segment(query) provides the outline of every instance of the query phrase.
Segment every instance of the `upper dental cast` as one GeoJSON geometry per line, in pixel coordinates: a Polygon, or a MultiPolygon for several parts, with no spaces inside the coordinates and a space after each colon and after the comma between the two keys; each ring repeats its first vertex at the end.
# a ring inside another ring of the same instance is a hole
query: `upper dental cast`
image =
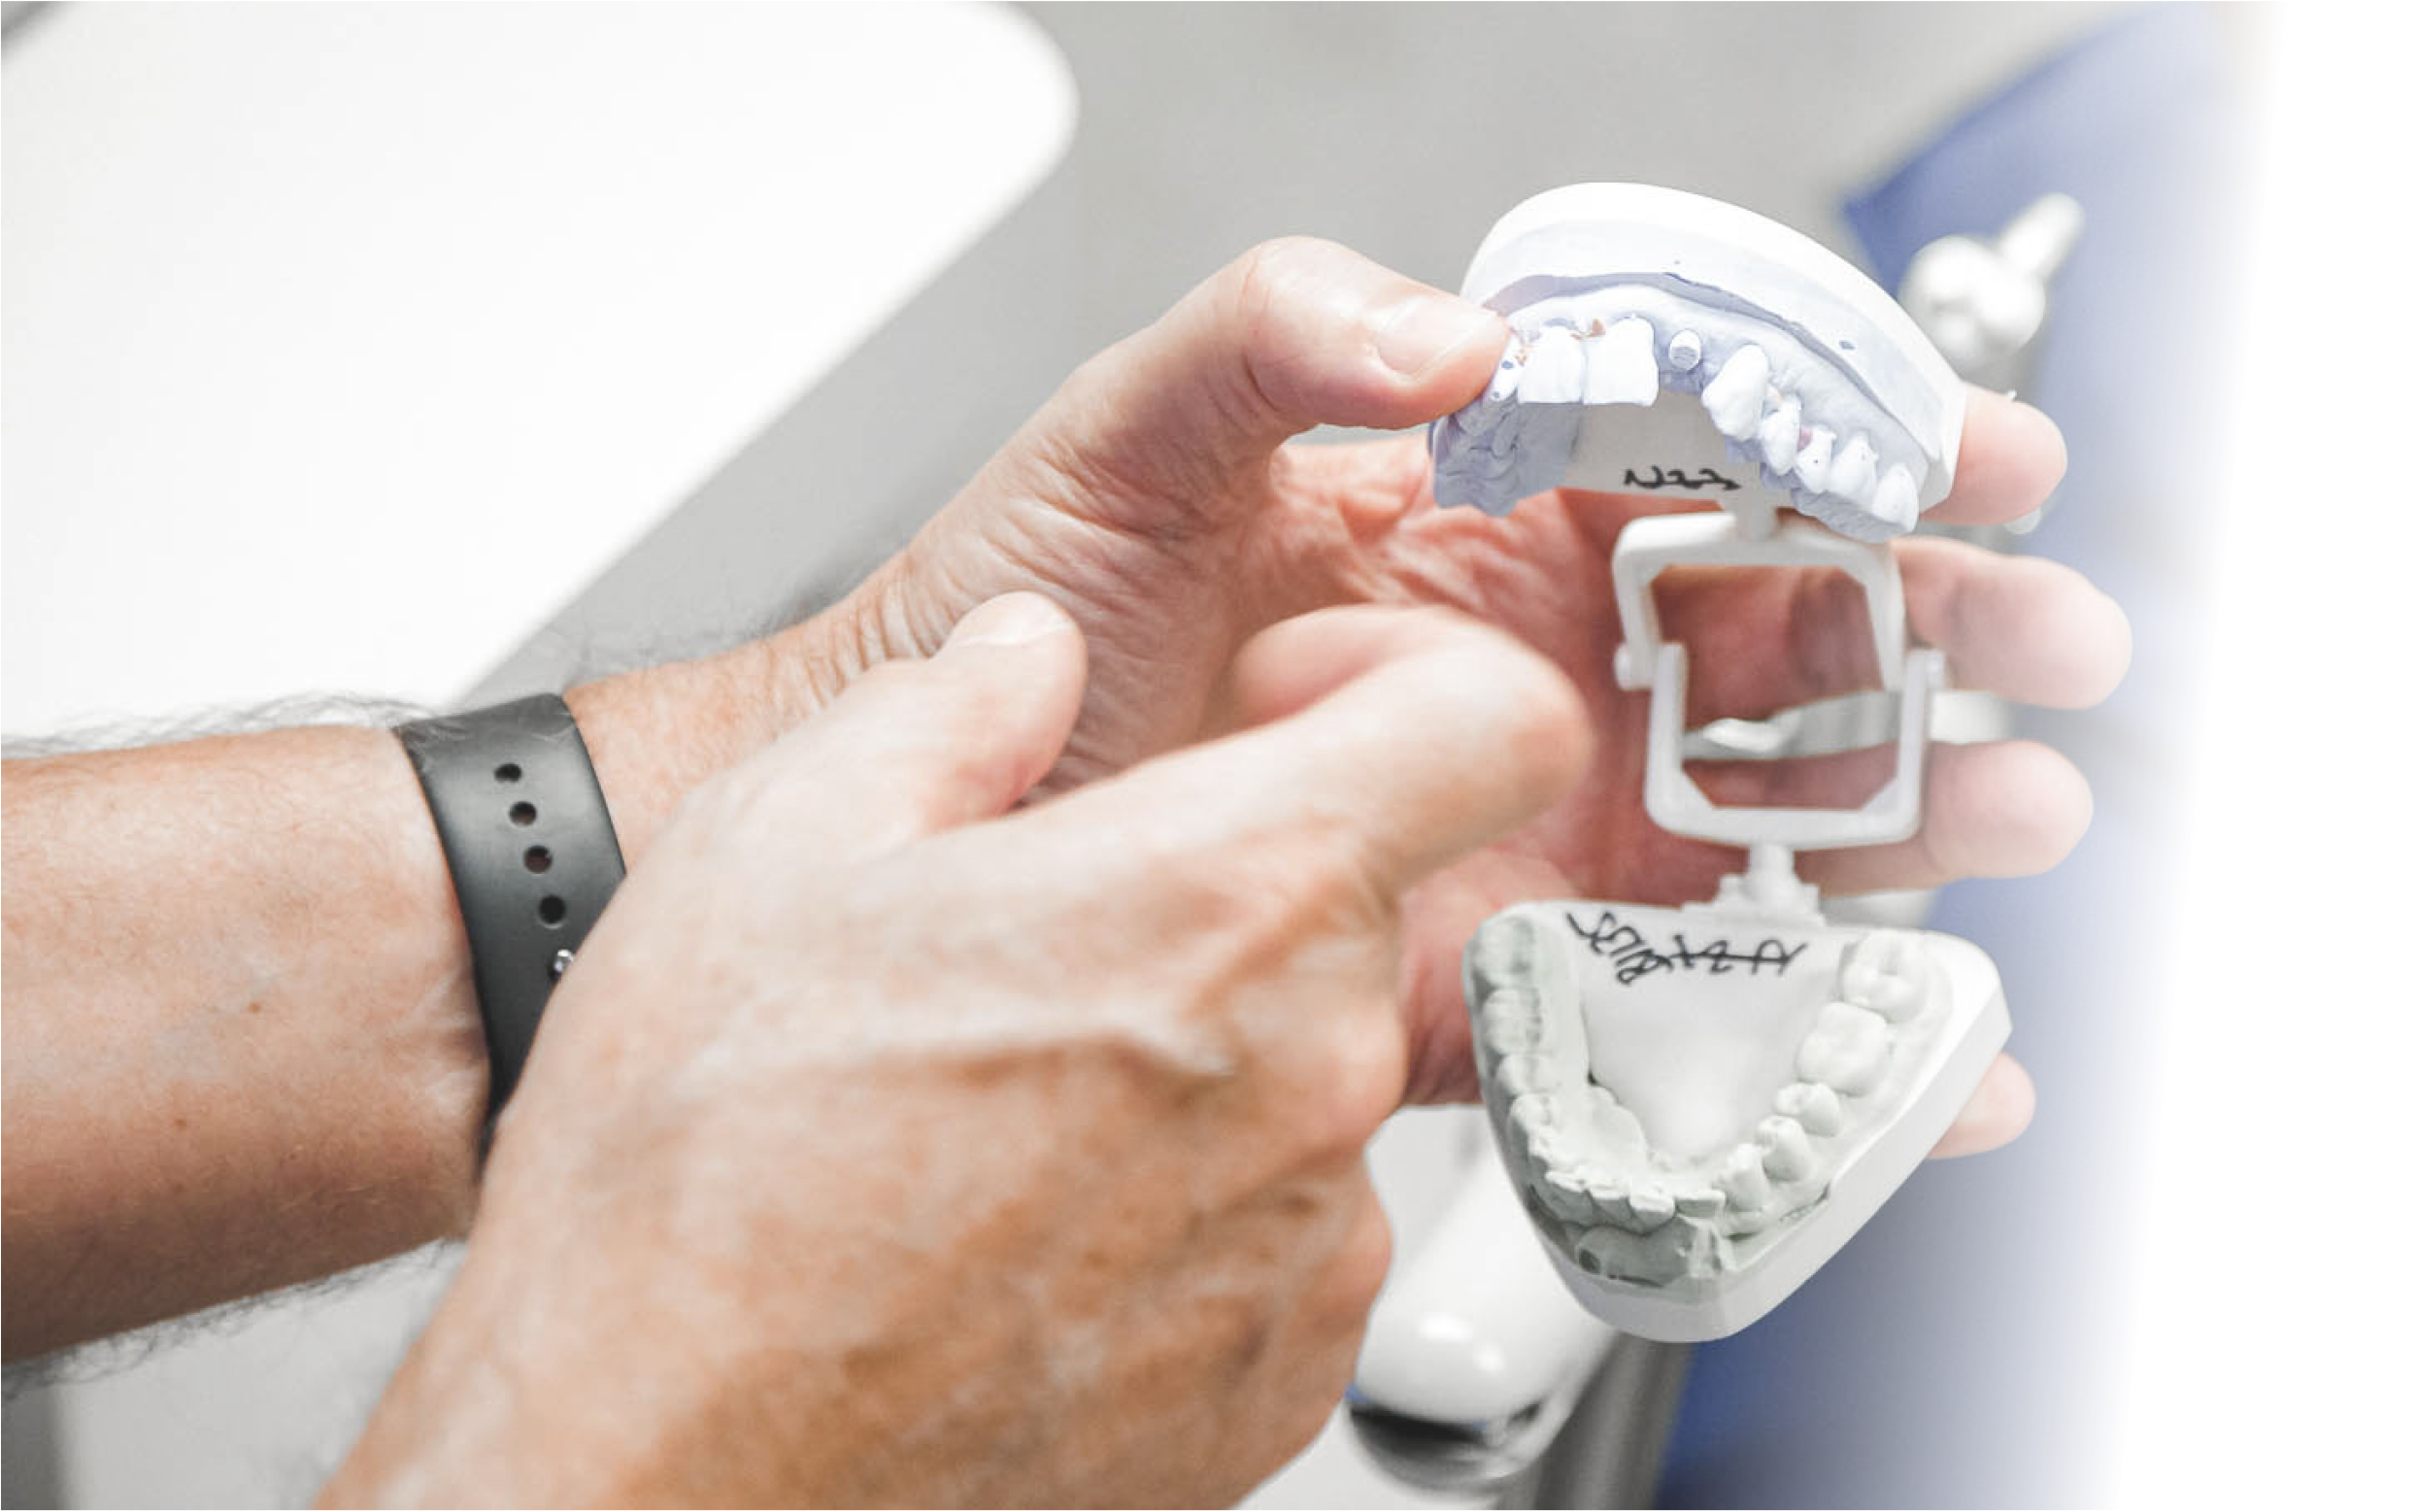
{"type": "Polygon", "coordinates": [[[1951,487],[1954,454],[1938,438],[1960,434],[1962,386],[1897,306],[1843,261],[1801,235],[1730,206],[1647,185],[1587,184],[1539,195],[1507,216],[1478,253],[1463,292],[1503,314],[1514,331],[1486,393],[1432,428],[1436,502],[1505,514],[1518,500],[1561,485],[1588,408],[1653,405],[1664,392],[1697,400],[1732,457],[1801,513],[1857,541],[1881,541],[1905,532],[1951,487]]]}

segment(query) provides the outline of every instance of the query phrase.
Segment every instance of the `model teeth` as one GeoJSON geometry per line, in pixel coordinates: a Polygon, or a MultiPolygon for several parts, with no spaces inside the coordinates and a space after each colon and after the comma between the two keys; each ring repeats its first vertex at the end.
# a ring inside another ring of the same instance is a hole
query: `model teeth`
{"type": "Polygon", "coordinates": [[[1727,1206],[1728,1198],[1726,1193],[1718,1189],[1706,1187],[1676,1193],[1673,1198],[1676,1213],[1685,1218],[1700,1220],[1717,1218],[1727,1206]]]}
{"type": "Polygon", "coordinates": [[[1650,406],[1660,393],[1660,374],[1653,355],[1654,332],[1649,322],[1637,317],[1619,320],[1588,344],[1584,400],[1589,405],[1618,404],[1650,406]]]}
{"type": "Polygon", "coordinates": [[[1794,464],[1801,440],[1801,405],[1798,399],[1791,395],[1783,398],[1777,408],[1762,420],[1757,432],[1757,438],[1762,462],[1774,472],[1784,474],[1794,464]]]}
{"type": "Polygon", "coordinates": [[[1471,946],[1475,970],[1490,988],[1525,980],[1531,975],[1536,946],[1534,925],[1527,919],[1504,914],[1491,919],[1478,929],[1471,946]]]}
{"type": "Polygon", "coordinates": [[[1778,1115],[1763,1118],[1755,1127],[1756,1142],[1762,1148],[1762,1167],[1774,1182],[1794,1182],[1809,1176],[1813,1168],[1813,1155],[1806,1131],[1795,1120],[1778,1115]]]}
{"type": "Polygon", "coordinates": [[[1540,1048],[1543,1040],[1543,1028],[1531,1006],[1531,996],[1511,991],[1496,991],[1486,1007],[1485,1043],[1497,1055],[1505,1058],[1525,1056],[1540,1048]],[[1500,1011],[1521,997],[1529,996],[1527,1012],[1500,1011]]]}
{"type": "Polygon", "coordinates": [[[1753,434],[1760,424],[1770,377],[1770,362],[1759,346],[1746,345],[1734,353],[1702,390],[1701,400],[1717,430],[1731,441],[1741,441],[1753,434]]]}
{"type": "Polygon", "coordinates": [[[1651,407],[1664,390],[1697,394],[1706,420],[1731,454],[1766,468],[1762,486],[1785,494],[1785,502],[1856,539],[1877,541],[1915,524],[1932,459],[1893,416],[1794,337],[1739,312],[1708,311],[1665,291],[1615,286],[1594,294],[1551,297],[1512,316],[1514,334],[1482,398],[1438,423],[1434,436],[1436,499],[1506,514],[1516,500],[1567,482],[1588,414],[1603,406],[1651,407]]]}
{"type": "Polygon", "coordinates": [[[1649,1185],[1628,1193],[1627,1204],[1637,1232],[1649,1232],[1666,1223],[1676,1214],[1675,1202],[1671,1194],[1660,1185],[1649,1185]]]}
{"type": "Polygon", "coordinates": [[[1594,1221],[1613,1225],[1632,1231],[1637,1228],[1637,1220],[1629,1202],[1629,1194],[1624,1184],[1612,1179],[1598,1179],[1589,1186],[1589,1193],[1594,1202],[1594,1221]]]}
{"type": "Polygon", "coordinates": [[[1862,1096],[1876,1087],[1886,1072],[1889,1053],[1889,1024],[1874,1012],[1843,1002],[1831,1002],[1822,1009],[1813,1031],[1800,1042],[1795,1062],[1798,1075],[1807,1081],[1824,1084],[1848,1096],[1862,1096]]]}
{"type": "Polygon", "coordinates": [[[1482,402],[1493,406],[1505,405],[1518,393],[1525,366],[1518,353],[1520,345],[1515,338],[1499,362],[1482,402]]]}
{"type": "Polygon", "coordinates": [[[1771,1182],[1764,1168],[1761,1149],[1749,1143],[1739,1147],[1728,1155],[1716,1179],[1719,1188],[1734,1208],[1758,1211],[1768,1203],[1772,1195],[1771,1182]]]}
{"type": "Polygon", "coordinates": [[[1518,1096],[1529,1092],[1549,1092],[1557,1086],[1558,1078],[1550,1061],[1541,1056],[1523,1054],[1504,1057],[1494,1070],[1494,1078],[1509,1095],[1518,1096]]]}
{"type": "Polygon", "coordinates": [[[1910,530],[1917,522],[1919,514],[1918,486],[1909,471],[1901,465],[1891,466],[1880,481],[1870,504],[1871,513],[1901,530],[1910,530]]]}
{"type": "Polygon", "coordinates": [[[1533,405],[1579,403],[1583,401],[1586,382],[1585,349],[1573,331],[1557,325],[1541,333],[1530,347],[1520,383],[1519,397],[1523,403],[1533,405]]]}
{"type": "Polygon", "coordinates": [[[1835,1134],[1843,1126],[1843,1112],[1835,1088],[1817,1082],[1798,1082],[1781,1090],[1774,1099],[1775,1111],[1801,1124],[1808,1133],[1818,1136],[1835,1134]]]}
{"type": "Polygon", "coordinates": [[[1866,436],[1857,433],[1839,448],[1832,463],[1825,491],[1858,503],[1867,503],[1876,483],[1876,453],[1866,436]]]}
{"type": "Polygon", "coordinates": [[[1843,1000],[1870,1010],[1893,1023],[1901,1024],[1915,1017],[1935,992],[1935,969],[1926,954],[1912,938],[1890,930],[1872,933],[1847,947],[1840,964],[1839,987],[1843,1000]]]}
{"type": "Polygon", "coordinates": [[[1574,1224],[1591,1225],[1595,1219],[1594,1203],[1580,1173],[1567,1170],[1552,1170],[1545,1174],[1543,1185],[1538,1193],[1545,1204],[1555,1215],[1574,1224]]]}
{"type": "MultiPolygon", "coordinates": [[[[1795,1079],[1773,1090],[1765,1115],[1713,1151],[1692,1157],[1656,1147],[1645,1123],[1597,1077],[1588,1053],[1589,991],[1625,990],[1583,986],[1570,967],[1574,948],[1546,934],[1547,914],[1522,911],[1490,919],[1472,940],[1466,960],[1476,1052],[1506,1156],[1538,1224],[1557,1226],[1564,1256],[1593,1234],[1590,1264],[1604,1275],[1648,1284],[1744,1264],[1762,1238],[1824,1196],[1833,1174],[1874,1124],[1886,1121],[1899,1027],[1910,1031],[1939,991],[1939,970],[1916,936],[1878,930],[1835,948],[1825,1000],[1809,995],[1790,1060],[1795,1079]]],[[[1641,943],[1641,924],[1626,934],[1641,943]]]]}

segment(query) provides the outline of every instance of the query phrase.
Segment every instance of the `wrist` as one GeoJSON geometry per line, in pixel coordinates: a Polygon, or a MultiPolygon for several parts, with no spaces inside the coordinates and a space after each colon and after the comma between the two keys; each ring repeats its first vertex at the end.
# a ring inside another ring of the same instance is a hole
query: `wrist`
{"type": "Polygon", "coordinates": [[[622,673],[575,687],[564,693],[595,767],[624,860],[632,869],[689,790],[777,740],[831,701],[856,675],[892,655],[880,606],[892,596],[887,567],[846,599],[802,623],[713,655],[622,673]]]}

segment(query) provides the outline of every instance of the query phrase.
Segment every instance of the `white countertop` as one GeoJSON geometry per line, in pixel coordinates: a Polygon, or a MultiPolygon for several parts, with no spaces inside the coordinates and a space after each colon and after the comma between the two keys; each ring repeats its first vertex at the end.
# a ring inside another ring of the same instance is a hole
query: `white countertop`
{"type": "Polygon", "coordinates": [[[0,484],[5,498],[3,724],[11,733],[330,690],[445,703],[460,694],[977,239],[1055,166],[1073,131],[1074,88],[1055,46],[1003,6],[349,6],[59,7],[11,41],[5,74],[5,397],[0,484]]]}

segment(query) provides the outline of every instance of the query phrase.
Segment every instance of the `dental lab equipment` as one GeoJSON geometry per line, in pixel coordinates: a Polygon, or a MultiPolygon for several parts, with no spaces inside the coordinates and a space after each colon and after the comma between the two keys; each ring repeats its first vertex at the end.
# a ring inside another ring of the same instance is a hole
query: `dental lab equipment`
{"type": "Polygon", "coordinates": [[[1614,673],[1623,689],[1650,691],[1643,785],[1647,813],[1665,831],[1745,849],[1748,862],[1708,899],[1674,908],[1579,898],[1519,904],[1481,924],[1463,957],[1463,983],[1488,1117],[1521,1204],[1560,1280],[1589,1310],[1620,1330],[1665,1342],[1721,1338],[1754,1323],[1802,1284],[1876,1211],[1947,1129],[2006,1040],[2010,1025],[1995,964],[1975,945],[1940,933],[1832,923],[1794,867],[1796,851],[1897,842],[1918,830],[1932,701],[1946,680],[1940,654],[1907,645],[1902,587],[1890,545],[1951,488],[1963,426],[1963,386],[1912,319],[1862,274],[1805,236],[1734,206],[1657,186],[1594,183],[1530,198],[1496,223],[1474,256],[1461,292],[1505,316],[1515,334],[1485,395],[1430,429],[1436,502],[1505,514],[1521,499],[1560,486],[1717,503],[1719,511],[1639,517],[1620,532],[1609,574],[1623,631],[1614,673]],[[1832,568],[1862,588],[1883,688],[1896,704],[1895,775],[1853,810],[1715,805],[1686,771],[1688,648],[1661,636],[1653,580],[1677,567],[1832,568]]]}

